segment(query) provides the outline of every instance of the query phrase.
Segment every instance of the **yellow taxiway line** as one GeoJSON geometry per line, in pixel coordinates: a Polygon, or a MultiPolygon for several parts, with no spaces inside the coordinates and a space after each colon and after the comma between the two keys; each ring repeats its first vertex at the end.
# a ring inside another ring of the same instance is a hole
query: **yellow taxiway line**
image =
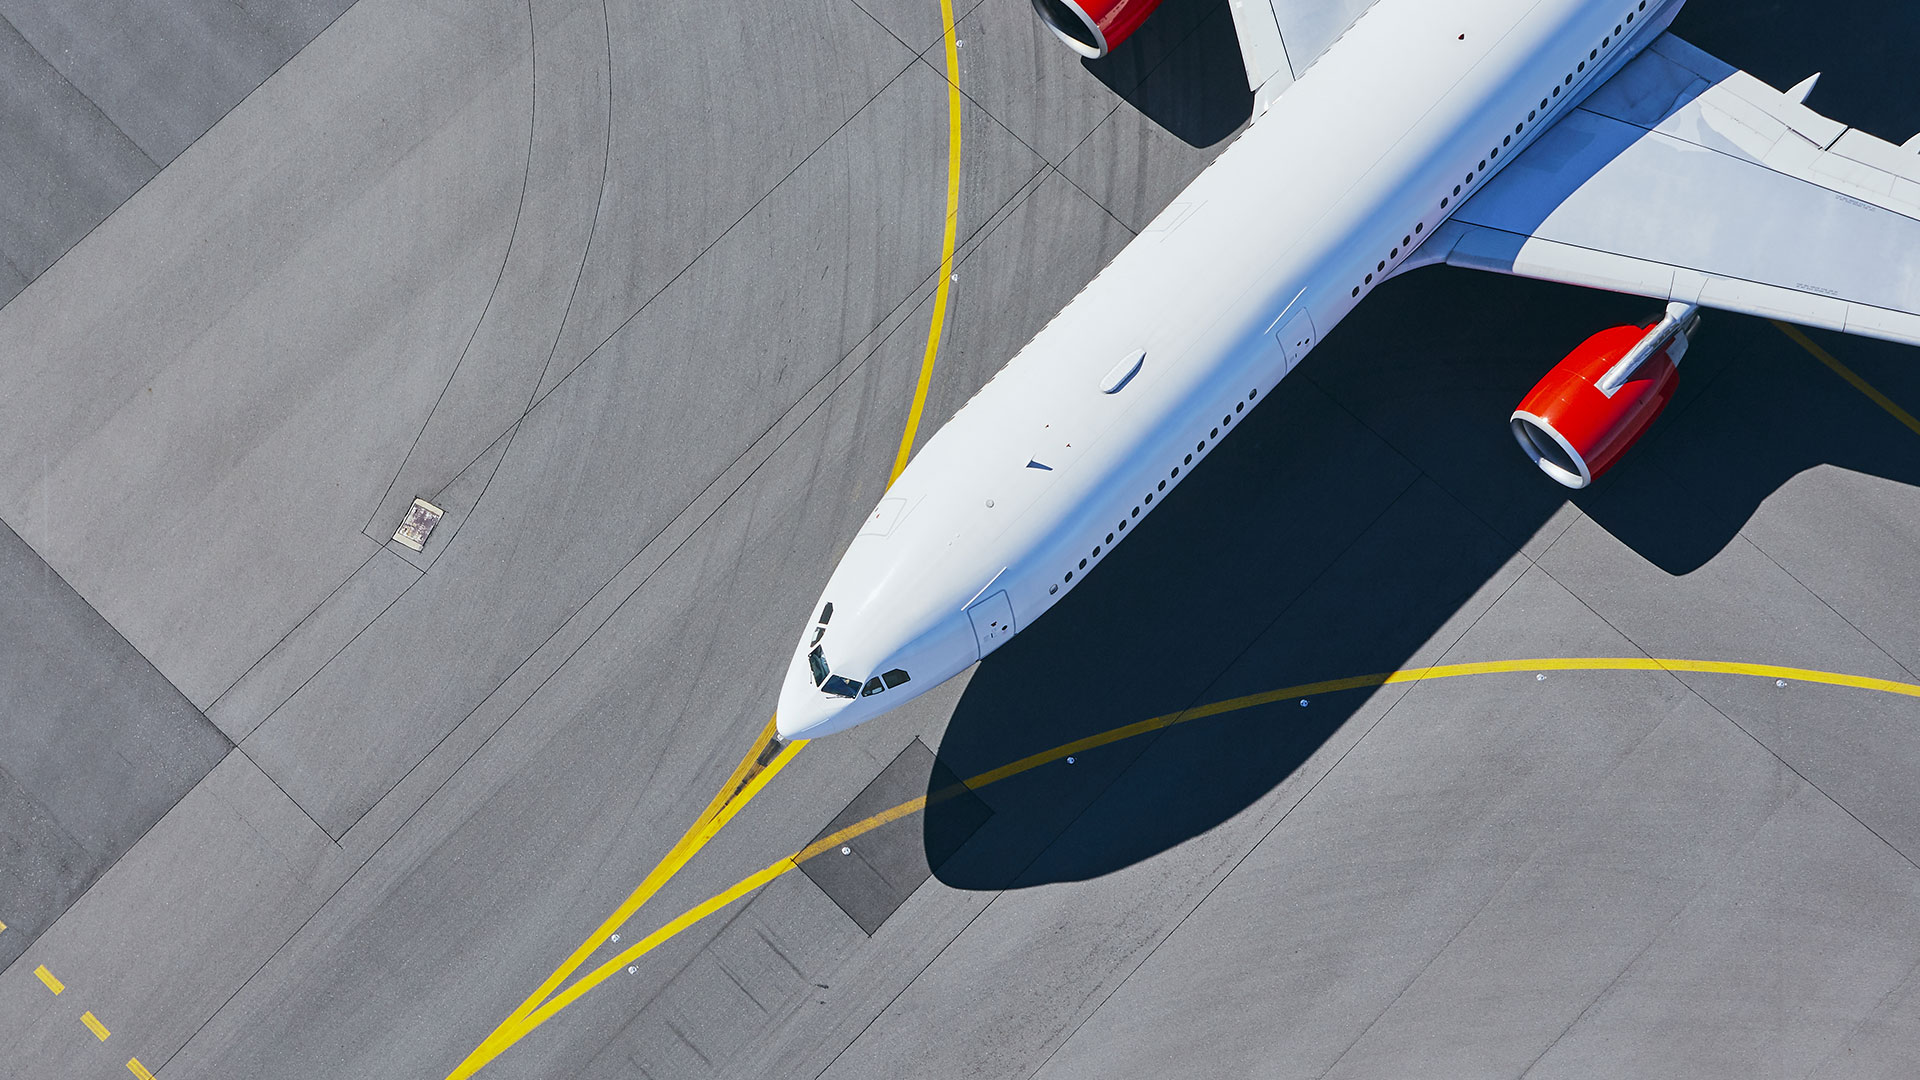
{"type": "MultiPolygon", "coordinates": [[[[793,860],[783,860],[695,907],[560,990],[561,985],[669,880],[799,752],[807,740],[787,742],[770,761],[764,753],[776,744],[771,720],[758,742],[688,830],[621,905],[558,968],[449,1075],[448,1080],[465,1080],[564,1007],[629,963],[699,921],[794,867],[793,860]]],[[[951,0],[941,0],[947,80],[948,140],[945,216],[941,255],[930,326],[906,423],[888,482],[896,481],[911,456],[941,339],[953,269],[960,189],[961,99],[958,87],[957,43],[951,0]]]]}
{"type": "Polygon", "coordinates": [[[1920,434],[1920,421],[1886,396],[1822,348],[1797,327],[1777,320],[1771,320],[1776,328],[1906,427],[1916,434],[1920,434]]]}
{"type": "MultiPolygon", "coordinates": [[[[1077,754],[1162,729],[1280,701],[1349,690],[1488,674],[1560,671],[1639,671],[1736,675],[1876,691],[1920,699],[1920,684],[1794,667],[1736,662],[1632,657],[1575,657],[1491,661],[1418,667],[1297,685],[1219,701],[1121,726],[1045,750],[965,779],[951,787],[906,801],[828,835],[758,871],[682,913],[557,994],[544,996],[574,968],[565,967],[451,1076],[464,1077],[613,974],[717,912],[798,867],[800,863],[834,849],[862,835],[939,802],[1077,754]],[[495,1042],[504,1030],[511,1036],[495,1042]]],[[[771,763],[748,787],[757,790],[776,770],[771,763]]],[[[697,823],[688,835],[717,830],[718,824],[697,823]]],[[[743,788],[742,797],[727,805],[735,813],[751,794],[743,788]]],[[[774,763],[784,763],[798,747],[791,744],[774,763]]],[[[588,953],[604,938],[604,934],[582,947],[588,953]]],[[[576,952],[575,967],[585,954],[576,952]]],[[[620,917],[632,912],[624,905],[620,917]]]]}
{"type": "Polygon", "coordinates": [[[960,186],[961,118],[961,97],[958,88],[957,49],[951,0],[941,0],[948,98],[948,147],[945,219],[941,261],[937,280],[932,314],[921,366],[903,433],[889,478],[889,485],[899,477],[910,459],[938,351],[953,270],[960,186]]]}

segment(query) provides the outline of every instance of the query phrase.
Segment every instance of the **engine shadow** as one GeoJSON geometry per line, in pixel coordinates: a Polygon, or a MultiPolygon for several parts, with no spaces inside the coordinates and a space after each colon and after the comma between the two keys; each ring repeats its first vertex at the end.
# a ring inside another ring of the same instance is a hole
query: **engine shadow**
{"type": "Polygon", "coordinates": [[[1229,8],[1223,0],[1168,0],[1129,38],[1100,60],[1082,60],[1083,66],[1113,92],[1154,123],[1192,147],[1211,147],[1232,135],[1251,117],[1253,102],[1229,8]]]}
{"type": "MultiPolygon", "coordinates": [[[[1465,608],[1569,501],[1648,562],[1676,576],[1698,568],[1728,544],[1762,502],[1803,469],[1829,464],[1920,485],[1920,442],[1767,322],[1708,312],[1672,405],[1620,466],[1589,491],[1574,494],[1540,475],[1515,445],[1506,423],[1511,407],[1551,365],[1596,328],[1653,316],[1652,301],[1441,268],[1395,280],[1335,333],[1120,547],[1054,610],[982,663],[955,710],[937,754],[961,778],[1136,721],[1243,694],[1399,668],[1465,608]]],[[[980,791],[994,815],[935,875],[957,889],[1000,889],[1098,877],[1200,836],[1254,803],[1291,775],[1377,692],[1359,689],[1267,704],[1143,734],[998,780],[980,791]]],[[[1879,352],[1878,344],[1843,338],[1828,345],[1848,357],[1879,352]]],[[[925,817],[929,836],[948,829],[938,802],[925,817]]]]}

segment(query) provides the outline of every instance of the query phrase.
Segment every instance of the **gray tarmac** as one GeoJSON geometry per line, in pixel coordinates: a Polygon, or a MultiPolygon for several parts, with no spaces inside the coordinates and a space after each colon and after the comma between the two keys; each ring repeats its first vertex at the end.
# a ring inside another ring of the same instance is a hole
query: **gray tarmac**
{"type": "MultiPolygon", "coordinates": [[[[765,726],[792,639],[840,552],[885,487],[933,317],[947,181],[947,82],[936,3],[664,5],[646,0],[375,0],[237,5],[183,1],[75,10],[0,3],[0,938],[0,1077],[210,1077],[446,1077],[663,858],[765,726]],[[447,510],[421,553],[387,541],[414,496],[447,510]]],[[[1920,1053],[1920,703],[1907,696],[1754,675],[1545,669],[1289,696],[1096,747],[941,800],[809,860],[623,968],[502,1054],[480,1077],[1907,1076],[1920,1053]]],[[[749,875],[866,815],[1077,739],[1209,702],[1404,667],[1551,656],[1737,660],[1920,683],[1920,438],[1766,322],[1710,313],[1669,414],[1604,483],[1571,497],[1526,464],[1503,420],[1538,375],[1590,332],[1649,311],[1635,299],[1436,268],[1393,281],[1328,340],[1082,588],[974,671],[870,725],[810,745],[606,944],[589,968],[749,875]]],[[[1084,64],[1044,34],[1025,0],[957,0],[963,163],[952,282],[920,438],[930,435],[1227,143],[1252,110],[1224,3],[1173,0],[1109,61],[1084,64]]],[[[1920,104],[1892,93],[1920,41],[1920,16],[1878,3],[1808,26],[1800,8],[1692,1],[1676,32],[1780,87],[1824,68],[1812,107],[1898,142],[1920,127],[1920,104]]],[[[1894,401],[1920,411],[1913,351],[1816,332],[1813,340],[1894,401]]],[[[1297,69],[1340,33],[1348,5],[1298,5],[1287,30],[1297,69]]]]}

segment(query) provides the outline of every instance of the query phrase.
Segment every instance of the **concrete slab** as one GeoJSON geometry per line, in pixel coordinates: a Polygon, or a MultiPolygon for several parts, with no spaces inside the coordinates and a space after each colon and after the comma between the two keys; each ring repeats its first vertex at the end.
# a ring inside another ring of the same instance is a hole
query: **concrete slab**
{"type": "Polygon", "coordinates": [[[0,6],[0,14],[77,89],[154,162],[165,166],[350,6],[351,0],[286,0],[246,6],[209,0],[167,0],[161,4],[120,0],[88,5],[46,5],[10,0],[0,6]]]}
{"type": "Polygon", "coordinates": [[[0,707],[0,923],[0,968],[7,967],[227,753],[231,745],[204,717],[13,533],[0,525],[0,707]]]}
{"type": "Polygon", "coordinates": [[[611,118],[610,44],[603,5],[595,0],[545,0],[529,7],[532,20],[531,129],[523,189],[514,210],[512,234],[488,301],[390,485],[368,505],[367,532],[384,544],[413,498],[443,491],[524,415],[552,358],[578,285],[604,190],[611,118]]]}
{"type": "MultiPolygon", "coordinates": [[[[189,1039],[166,1075],[443,1075],[635,886],[764,724],[790,633],[884,481],[924,340],[944,173],[945,95],[937,68],[897,59],[934,41],[926,15],[872,7],[893,34],[839,11],[709,13],[622,6],[593,59],[596,13],[563,3],[533,10],[533,45],[510,194],[466,226],[498,241],[468,310],[420,331],[441,360],[379,469],[351,467],[352,528],[380,543],[388,502],[445,477],[469,504],[416,588],[434,601],[375,621],[381,652],[334,662],[280,765],[335,797],[353,877],[271,956],[190,976],[189,1039]],[[580,348],[553,347],[547,394],[518,429],[509,391],[530,377],[572,261],[580,348]],[[611,49],[608,184],[595,185],[595,67],[611,49]],[[785,182],[753,161],[754,139],[803,164],[785,182]],[[604,210],[589,253],[579,231],[588,191],[604,210]],[[597,356],[585,327],[635,318],[597,356]],[[765,27],[799,35],[788,56],[769,55],[765,27]],[[542,202],[543,159],[589,174],[560,177],[542,202]],[[548,26],[577,68],[545,67],[548,26]],[[201,988],[231,995],[202,1027],[201,988]],[[618,186],[648,176],[668,198],[618,186]]],[[[1109,1075],[1151,1071],[1420,1071],[1440,1045],[1462,1072],[1487,1060],[1586,1068],[1662,1006],[1719,1039],[1804,1000],[1738,1067],[1910,1060],[1911,962],[1859,957],[1912,906],[1890,861],[1793,775],[1796,767],[1899,844],[1900,715],[1833,689],[1649,674],[1487,676],[1251,708],[981,790],[1000,821],[1024,814],[1033,836],[987,827],[868,937],[802,874],[794,872],[624,969],[490,1066],[484,1076],[1109,1075]],[[1819,989],[1858,962],[1872,995],[1819,989]],[[1885,739],[1883,770],[1856,764],[1885,739]]],[[[1410,661],[1633,653],[1641,636],[1674,650],[1764,641],[1847,664],[1904,625],[1842,566],[1795,598],[1788,583],[1821,542],[1807,515],[1868,513],[1868,502],[1682,504],[1685,569],[1619,498],[1570,503],[1520,460],[1503,425],[1513,400],[1620,301],[1437,271],[1395,283],[1323,348],[1089,587],[967,679],[859,731],[810,747],[623,930],[640,935],[803,845],[916,738],[994,766],[1047,739],[1191,703],[1410,661]],[[1118,629],[1139,640],[1125,667],[1089,654],[1118,629]],[[1172,574],[1201,549],[1244,572],[1172,574]],[[1825,650],[1801,646],[1856,617],[1866,631],[1825,650]]],[[[965,162],[961,259],[923,434],[963,400],[1123,241],[1127,229],[1050,168],[1131,89],[1151,83],[1218,4],[1169,6],[1127,63],[1046,73],[1085,101],[1029,101],[1013,73],[1028,61],[964,30],[965,162]],[[1030,154],[987,113],[1058,140],[1063,154],[1030,154]]],[[[1773,378],[1765,334],[1735,325],[1690,364],[1681,397],[1636,457],[1676,477],[1739,445],[1731,377],[1773,378]]],[[[0,981],[0,1013],[34,1045],[90,1034],[19,965],[0,981]]],[[[203,940],[155,915],[140,941],[111,940],[121,967],[177,972],[203,940]]],[[[1066,59],[1022,5],[992,0],[962,17],[1033,50],[1033,71],[1066,59]]],[[[1792,482],[1823,484],[1823,463],[1887,481],[1874,496],[1906,506],[1896,466],[1816,455],[1792,482]]],[[[1140,177],[1176,176],[1188,150],[1168,132],[1139,139],[1140,177]]],[[[1656,1031],[1651,1053],[1713,1073],[1721,1061],[1656,1031]]],[[[87,899],[123,911],[144,897],[112,879],[87,899]]],[[[288,612],[290,629],[346,571],[288,612]]],[[[1884,566],[1868,538],[1845,557],[1884,566]]],[[[1899,514],[1861,535],[1902,537],[1899,514]]],[[[1626,483],[1673,501],[1657,476],[1626,483]]],[[[200,459],[155,453],[190,475],[200,459]]]]}
{"type": "MultiPolygon", "coordinates": [[[[599,195],[593,234],[553,357],[538,388],[542,397],[736,224],[907,69],[914,54],[850,0],[796,6],[763,0],[718,8],[618,0],[607,7],[612,89],[604,187],[599,195]],[[726,57],[723,63],[689,63],[700,56],[726,57]]],[[[911,125],[917,130],[867,129],[894,141],[893,149],[933,165],[944,164],[944,105],[911,125]],[[924,134],[938,134],[942,141],[930,147],[924,134]]]]}
{"type": "MultiPolygon", "coordinates": [[[[345,831],[614,574],[938,267],[944,176],[945,125],[912,121],[945,115],[944,82],[923,64],[896,81],[640,317],[627,325],[609,347],[532,411],[449,557],[248,739],[249,752],[336,836],[345,831]],[[895,137],[906,130],[926,152],[901,154],[895,137]],[[712,319],[715,311],[761,312],[766,319],[712,319]],[[863,237],[852,247],[835,238],[863,237]]],[[[1040,168],[1023,147],[975,113],[972,166],[963,178],[963,207],[999,207],[1040,168]]]]}
{"type": "Polygon", "coordinates": [[[461,5],[452,15],[386,2],[351,13],[28,291],[0,312],[0,347],[10,391],[0,409],[0,460],[7,465],[0,514],[196,704],[206,706],[359,566],[376,547],[361,532],[373,493],[383,488],[458,356],[454,327],[471,328],[497,279],[525,166],[529,68],[525,7],[461,5]]]}
{"type": "Polygon", "coordinates": [[[1920,957],[1915,935],[1920,872],[1816,791],[1803,787],[1590,1006],[1536,1063],[1535,1072],[1544,1077],[1674,1074],[1803,1077],[1834,1058],[1850,1035],[1910,978],[1920,957]]]}
{"type": "Polygon", "coordinates": [[[211,706],[209,717],[230,740],[241,741],[417,580],[421,573],[385,551],[376,551],[334,592],[271,649],[211,706]]]}
{"type": "MultiPolygon", "coordinates": [[[[1483,918],[1512,927],[1520,915],[1502,911],[1505,891],[1542,907],[1581,902],[1577,887],[1562,901],[1539,887],[1515,887],[1535,872],[1567,884],[1574,859],[1601,874],[1634,876],[1636,854],[1607,851],[1612,844],[1672,851],[1684,863],[1701,852],[1673,836],[1674,821],[1692,821],[1689,800],[1716,807],[1699,842],[1745,834],[1788,795],[1792,777],[1760,749],[1745,743],[1743,765],[1726,764],[1726,748],[1744,742],[1665,676],[1554,676],[1543,682],[1521,675],[1422,684],[1409,691],[1251,852],[1138,972],[1050,1060],[1043,1075],[1081,1076],[1198,1062],[1218,1074],[1323,1075],[1364,1040],[1403,1032],[1392,1011],[1483,918]],[[1630,831],[1619,831],[1618,811],[1637,804],[1647,820],[1630,831]],[[1680,806],[1664,793],[1676,768],[1690,780],[1680,806]],[[1248,1007],[1256,1001],[1258,1016],[1285,1016],[1286,1023],[1250,1022],[1248,1007]],[[1725,773],[1708,780],[1693,771],[1716,760],[1725,773]]],[[[1500,654],[1519,613],[1550,650],[1589,654],[1623,644],[1609,628],[1537,571],[1516,583],[1448,654],[1448,660],[1500,654]]],[[[1532,965],[1478,985],[1476,1000],[1500,996],[1513,981],[1557,970],[1591,976],[1572,940],[1566,964],[1542,958],[1560,946],[1532,935],[1520,942],[1489,931],[1485,948],[1533,950],[1532,965]]],[[[1474,1032],[1512,1038],[1496,1020],[1482,1028],[1456,990],[1435,997],[1454,999],[1445,1051],[1467,1055],[1488,1050],[1474,1032]]],[[[1635,888],[1657,894],[1672,888],[1668,873],[1648,864],[1635,888]]],[[[1527,916],[1558,926],[1553,915],[1538,909],[1527,916]]],[[[1519,1006],[1541,999],[1515,992],[1519,1006]]]]}
{"type": "Polygon", "coordinates": [[[270,958],[347,875],[337,847],[236,749],[136,844],[106,875],[0,977],[0,1014],[14,1016],[22,1003],[49,996],[32,969],[43,964],[66,984],[58,1012],[71,1011],[72,1023],[40,1023],[10,1031],[4,1058],[25,1076],[110,1076],[131,1054],[157,1071],[232,994],[233,988],[270,958]],[[103,1056],[97,1039],[76,1022],[82,1008],[93,1012],[113,1033],[114,1055],[103,1056]]]}
{"type": "Polygon", "coordinates": [[[0,82],[7,90],[0,98],[0,145],[9,149],[0,159],[0,307],[7,302],[158,170],[157,165],[17,32],[11,23],[0,17],[0,82]]]}

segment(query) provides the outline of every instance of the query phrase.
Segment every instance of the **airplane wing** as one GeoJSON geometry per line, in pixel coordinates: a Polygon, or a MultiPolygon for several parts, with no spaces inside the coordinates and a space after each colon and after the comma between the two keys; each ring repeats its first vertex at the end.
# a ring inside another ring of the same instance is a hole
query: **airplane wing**
{"type": "Polygon", "coordinates": [[[1521,153],[1425,244],[1409,265],[1439,262],[1677,301],[1920,345],[1920,136],[1899,147],[1819,115],[1802,104],[1812,79],[1783,94],[1667,33],[1521,153]]]}
{"type": "Polygon", "coordinates": [[[1250,87],[1255,92],[1255,111],[1262,111],[1272,98],[1303,74],[1333,42],[1340,38],[1377,0],[1228,0],[1250,87]]]}

